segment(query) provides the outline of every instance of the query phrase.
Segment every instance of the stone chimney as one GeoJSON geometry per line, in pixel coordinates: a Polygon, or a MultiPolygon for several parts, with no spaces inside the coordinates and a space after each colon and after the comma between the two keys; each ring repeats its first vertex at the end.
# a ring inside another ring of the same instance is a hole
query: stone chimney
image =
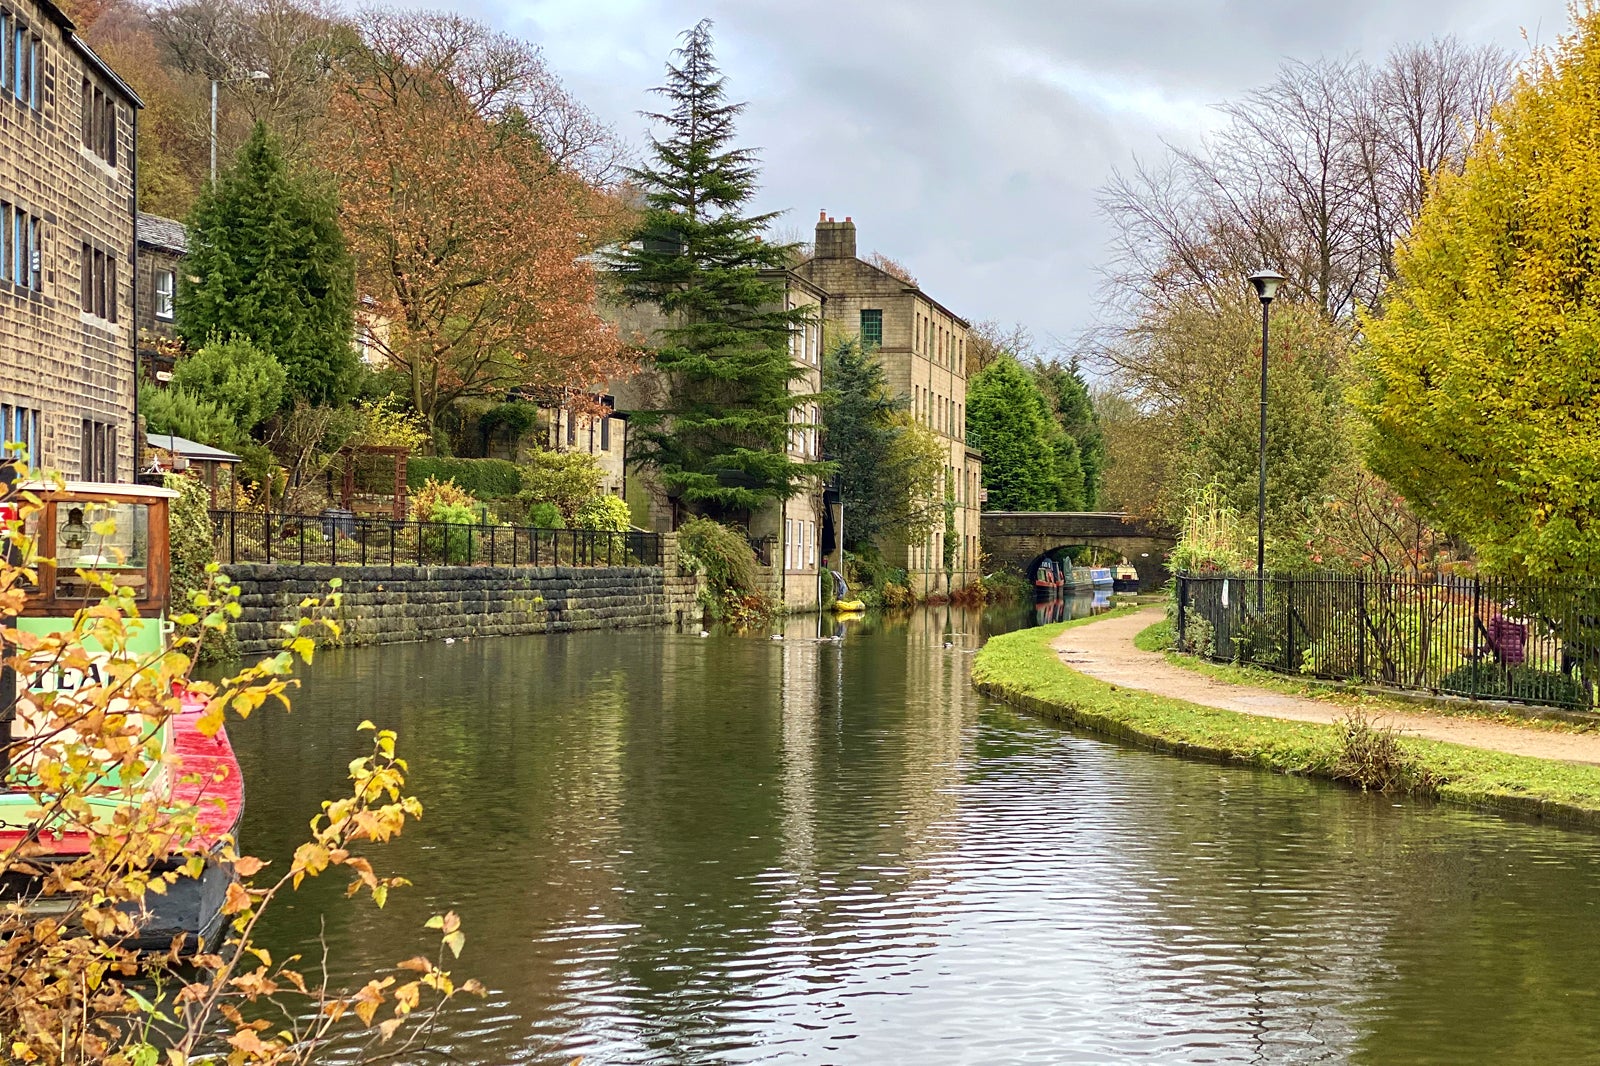
{"type": "Polygon", "coordinates": [[[856,257],[856,227],[849,215],[843,222],[836,222],[823,211],[820,215],[815,234],[814,257],[820,259],[847,259],[856,257]]]}

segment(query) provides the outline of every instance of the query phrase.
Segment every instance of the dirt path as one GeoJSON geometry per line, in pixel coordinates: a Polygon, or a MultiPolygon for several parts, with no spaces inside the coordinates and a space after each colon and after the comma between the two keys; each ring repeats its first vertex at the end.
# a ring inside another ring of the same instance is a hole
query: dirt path
{"type": "MultiPolygon", "coordinates": [[[[1052,645],[1063,662],[1080,672],[1123,687],[1138,689],[1203,705],[1266,717],[1328,723],[1345,712],[1334,704],[1216,680],[1166,662],[1162,653],[1140,651],[1133,644],[1134,635],[1162,618],[1161,607],[1066,630],[1052,645]]],[[[1508,753],[1571,762],[1600,764],[1600,735],[1545,731],[1471,718],[1416,712],[1385,712],[1371,717],[1406,734],[1508,753]]]]}

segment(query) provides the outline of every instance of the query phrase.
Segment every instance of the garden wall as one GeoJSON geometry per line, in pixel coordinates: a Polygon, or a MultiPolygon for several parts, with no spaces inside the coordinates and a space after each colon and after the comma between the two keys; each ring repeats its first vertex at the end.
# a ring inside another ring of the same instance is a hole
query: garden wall
{"type": "Polygon", "coordinates": [[[515,635],[698,622],[695,578],[654,567],[578,568],[570,567],[373,567],[240,564],[223,568],[240,585],[242,614],[234,626],[242,656],[272,654],[281,646],[281,626],[302,616],[302,600],[328,596],[330,580],[341,579],[341,605],[330,613],[341,623],[343,645],[369,645],[490,635],[515,635]]]}

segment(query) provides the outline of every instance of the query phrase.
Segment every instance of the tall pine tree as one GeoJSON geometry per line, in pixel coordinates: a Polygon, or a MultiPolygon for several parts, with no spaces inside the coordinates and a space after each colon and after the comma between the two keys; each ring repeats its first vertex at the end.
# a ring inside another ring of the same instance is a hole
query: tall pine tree
{"type": "Polygon", "coordinates": [[[181,275],[175,310],[178,332],[194,350],[217,338],[244,337],[275,358],[287,374],[288,397],[326,403],[343,400],[357,362],[353,348],[353,269],[338,225],[335,201],[305,180],[288,172],[277,146],[260,122],[232,167],[202,195],[189,219],[190,254],[181,275]]]}
{"type": "Polygon", "coordinates": [[[1061,508],[1064,489],[1074,467],[1077,471],[1077,490],[1081,494],[1082,478],[1075,447],[1056,447],[1057,441],[1071,442],[1064,432],[1053,429],[1044,400],[1032,378],[1009,353],[1003,353],[974,377],[967,392],[969,441],[983,452],[982,480],[988,494],[985,510],[1010,511],[1046,511],[1061,508]]]}
{"type": "Polygon", "coordinates": [[[654,363],[668,384],[664,408],[636,414],[630,437],[631,460],[654,468],[679,517],[692,512],[747,526],[752,513],[768,503],[798,495],[825,468],[792,459],[786,452],[795,410],[817,397],[791,393],[791,385],[804,374],[788,354],[791,334],[804,323],[806,311],[785,309],[783,285],[766,273],[786,265],[793,249],[762,239],[775,214],[745,215],[743,210],[756,191],[758,172],[754,151],[733,146],[736,119],[746,105],[729,102],[712,51],[711,23],[706,19],[687,32],[667,69],[666,84],[654,90],[671,105],[665,112],[645,116],[666,126],[666,136],[653,138],[651,164],[632,173],[645,192],[646,208],[635,230],[609,264],[627,301],[655,305],[666,319],[654,363]]]}

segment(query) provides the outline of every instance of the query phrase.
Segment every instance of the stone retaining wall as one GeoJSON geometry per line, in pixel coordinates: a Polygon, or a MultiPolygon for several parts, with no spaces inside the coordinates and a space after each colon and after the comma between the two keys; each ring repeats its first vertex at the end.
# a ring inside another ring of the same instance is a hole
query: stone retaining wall
{"type": "Polygon", "coordinates": [[[511,635],[672,624],[698,620],[696,578],[678,575],[675,559],[668,559],[669,567],[584,568],[398,567],[300,566],[241,564],[223,568],[241,587],[241,616],[234,626],[243,656],[270,654],[281,645],[281,625],[301,617],[303,599],[328,596],[330,580],[341,579],[341,605],[332,612],[341,624],[344,645],[362,645],[487,635],[511,635]]]}

